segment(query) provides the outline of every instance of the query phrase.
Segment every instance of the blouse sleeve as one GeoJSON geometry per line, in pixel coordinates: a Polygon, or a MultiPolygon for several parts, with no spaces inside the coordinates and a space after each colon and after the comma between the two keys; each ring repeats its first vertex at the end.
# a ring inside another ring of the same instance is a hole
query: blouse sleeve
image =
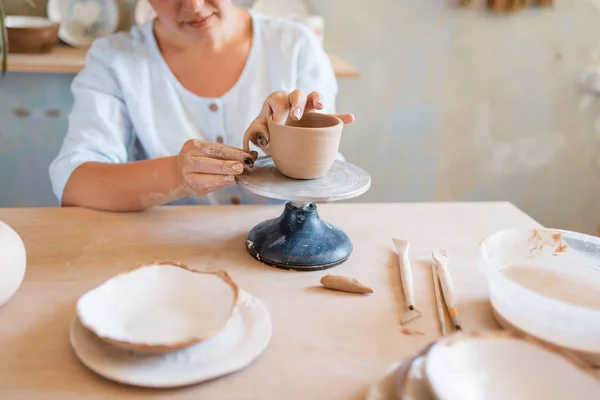
{"type": "Polygon", "coordinates": [[[68,129],[58,154],[49,167],[49,173],[53,191],[61,205],[64,189],[73,171],[82,164],[90,161],[110,163],[122,163],[128,161],[128,151],[133,139],[132,129],[126,106],[114,71],[109,64],[115,56],[111,52],[107,41],[97,39],[88,51],[84,68],[74,79],[71,85],[74,103],[68,118],[68,129]]]}
{"type": "Polygon", "coordinates": [[[338,85],[334,71],[329,58],[318,38],[307,28],[303,26],[303,39],[299,49],[298,64],[298,75],[297,88],[307,93],[314,91],[318,91],[323,96],[324,106],[323,112],[330,113],[336,113],[336,99],[338,91],[338,85]]]}

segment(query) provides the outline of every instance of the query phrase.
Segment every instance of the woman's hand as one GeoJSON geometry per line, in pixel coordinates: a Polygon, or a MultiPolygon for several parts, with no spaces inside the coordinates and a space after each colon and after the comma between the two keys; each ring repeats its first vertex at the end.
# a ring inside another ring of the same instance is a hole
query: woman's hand
{"type": "Polygon", "coordinates": [[[241,174],[246,166],[252,166],[257,157],[257,152],[246,152],[239,149],[216,143],[190,139],[183,146],[178,156],[177,169],[177,174],[181,187],[189,193],[201,196],[218,189],[234,183],[235,175],[241,174]]]}
{"type": "MultiPolygon", "coordinates": [[[[288,117],[297,120],[301,119],[304,113],[320,111],[324,108],[324,104],[321,94],[317,92],[312,92],[308,95],[300,90],[296,90],[290,93],[283,91],[278,91],[273,93],[268,96],[264,103],[260,113],[255,120],[251,123],[246,132],[268,132],[267,124],[267,120],[272,114],[274,122],[284,124],[288,117]]],[[[334,114],[346,124],[350,124],[354,122],[355,118],[353,114],[334,114]]],[[[267,144],[260,142],[265,139],[260,135],[251,135],[250,137],[253,144],[261,147],[267,144]]]]}

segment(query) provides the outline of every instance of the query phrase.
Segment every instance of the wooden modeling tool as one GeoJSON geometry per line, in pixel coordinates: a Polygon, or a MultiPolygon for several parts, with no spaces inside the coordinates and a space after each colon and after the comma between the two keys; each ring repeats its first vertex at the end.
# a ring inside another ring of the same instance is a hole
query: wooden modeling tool
{"type": "Polygon", "coordinates": [[[435,299],[437,309],[437,313],[440,326],[442,334],[442,336],[446,336],[447,332],[447,328],[445,314],[444,305],[442,299],[442,295],[438,275],[434,263],[431,267],[432,272],[432,276],[434,289],[435,299]]]}
{"type": "Polygon", "coordinates": [[[456,296],[448,266],[449,255],[446,249],[434,249],[432,252],[432,256],[437,273],[441,283],[443,295],[448,311],[453,323],[455,330],[459,331],[462,330],[460,323],[458,310],[456,304],[456,296]]]}
{"type": "Polygon", "coordinates": [[[416,309],[415,306],[413,287],[412,275],[410,263],[408,256],[409,246],[409,241],[392,238],[397,250],[399,259],[399,267],[403,290],[404,290],[405,299],[407,306],[407,312],[402,316],[401,324],[405,325],[421,316],[421,312],[416,309]]]}

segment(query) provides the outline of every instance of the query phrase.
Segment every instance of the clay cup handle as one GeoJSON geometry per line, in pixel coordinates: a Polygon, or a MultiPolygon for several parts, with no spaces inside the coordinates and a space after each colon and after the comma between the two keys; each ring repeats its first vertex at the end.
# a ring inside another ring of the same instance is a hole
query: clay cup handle
{"type": "Polygon", "coordinates": [[[267,151],[270,139],[269,132],[267,126],[263,123],[256,121],[249,126],[244,135],[243,142],[243,149],[248,152],[251,150],[249,146],[251,142],[260,148],[266,153],[268,154],[268,151],[267,151]]]}

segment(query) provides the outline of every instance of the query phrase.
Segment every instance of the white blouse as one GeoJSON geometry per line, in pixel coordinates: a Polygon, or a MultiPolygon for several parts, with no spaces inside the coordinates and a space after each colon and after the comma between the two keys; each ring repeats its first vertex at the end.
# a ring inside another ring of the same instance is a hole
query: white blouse
{"type": "MultiPolygon", "coordinates": [[[[258,114],[267,96],[277,90],[291,91],[301,89],[307,93],[318,91],[324,96],[325,112],[335,113],[335,103],[338,87],[332,66],[318,39],[307,27],[291,21],[264,15],[249,9],[253,24],[253,39],[248,58],[239,79],[226,94],[218,98],[203,98],[192,93],[182,86],[163,59],[152,31],[154,21],[96,40],[88,51],[85,67],[74,79],[71,87],[74,98],[74,104],[68,120],[68,131],[58,155],[50,165],[49,172],[54,193],[60,205],[64,188],[72,172],[83,163],[91,161],[115,163],[177,155],[185,141],[193,138],[222,143],[240,148],[245,130],[258,114]]],[[[280,202],[254,195],[234,184],[203,197],[192,196],[177,202],[190,204],[275,203],[280,202]]]]}

